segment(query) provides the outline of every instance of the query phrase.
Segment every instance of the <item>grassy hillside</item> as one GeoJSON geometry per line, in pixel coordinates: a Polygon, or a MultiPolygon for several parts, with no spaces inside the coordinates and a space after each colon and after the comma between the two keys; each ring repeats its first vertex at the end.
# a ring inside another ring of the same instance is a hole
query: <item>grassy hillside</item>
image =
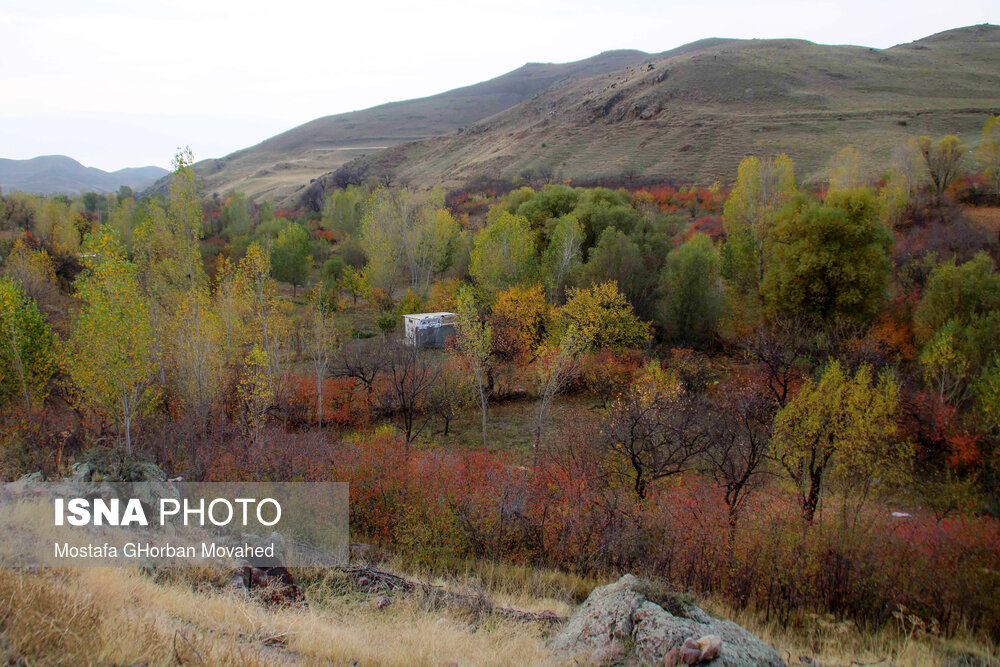
{"type": "Polygon", "coordinates": [[[882,50],[855,46],[827,46],[799,40],[726,41],[681,54],[663,54],[644,62],[556,88],[447,137],[403,145],[366,158],[377,170],[393,170],[397,176],[418,185],[455,184],[475,176],[515,176],[525,169],[543,167],[563,178],[583,178],[627,172],[698,180],[731,179],[741,158],[750,153],[788,153],[806,174],[819,175],[830,156],[846,143],[855,143],[873,169],[886,163],[892,148],[912,135],[955,133],[972,142],[988,115],[1000,112],[1000,27],[985,25],[948,31],[915,42],[882,50]]]}
{"type": "Polygon", "coordinates": [[[313,178],[338,167],[361,154],[367,154],[404,142],[451,133],[465,126],[515,105],[553,86],[631,66],[650,57],[641,51],[620,50],[606,52],[584,60],[562,64],[529,63],[518,69],[493,79],[429,97],[386,104],[364,110],[328,116],[311,121],[253,146],[221,158],[199,162],[196,167],[208,193],[238,190],[254,196],[285,197],[313,178]]]}

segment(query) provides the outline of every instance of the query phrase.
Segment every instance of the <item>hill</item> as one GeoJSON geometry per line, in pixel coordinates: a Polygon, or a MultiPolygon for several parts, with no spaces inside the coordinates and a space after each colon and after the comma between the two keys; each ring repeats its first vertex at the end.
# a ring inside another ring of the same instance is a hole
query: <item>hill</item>
{"type": "Polygon", "coordinates": [[[363,110],[322,117],[270,138],[254,146],[220,158],[200,161],[195,166],[207,194],[237,190],[253,196],[283,198],[293,193],[312,179],[336,168],[362,154],[369,154],[400,143],[451,133],[467,125],[517,104],[553,86],[630,66],[647,58],[647,54],[637,51],[622,50],[606,52],[584,60],[563,64],[529,63],[518,69],[493,79],[428,97],[386,104],[363,110]]]}
{"type": "Polygon", "coordinates": [[[153,166],[120,169],[111,173],[94,167],[86,167],[70,157],[59,155],[49,155],[24,160],[0,159],[0,188],[13,189],[36,194],[64,193],[75,194],[88,191],[97,192],[110,192],[118,190],[124,184],[135,189],[143,187],[168,174],[167,170],[153,166]]]}
{"type": "Polygon", "coordinates": [[[584,179],[624,173],[673,177],[686,181],[732,180],[739,160],[747,154],[789,153],[805,175],[820,176],[830,156],[846,143],[855,143],[873,170],[885,166],[892,148],[912,135],[955,133],[974,144],[987,116],[1000,112],[1000,27],[985,25],[952,30],[888,49],[821,45],[801,40],[714,40],[683,51],[660,54],[611,72],[565,83],[449,136],[396,146],[357,163],[375,173],[390,173],[415,185],[456,184],[477,176],[514,177],[528,169],[542,169],[560,178],[584,179]]]}

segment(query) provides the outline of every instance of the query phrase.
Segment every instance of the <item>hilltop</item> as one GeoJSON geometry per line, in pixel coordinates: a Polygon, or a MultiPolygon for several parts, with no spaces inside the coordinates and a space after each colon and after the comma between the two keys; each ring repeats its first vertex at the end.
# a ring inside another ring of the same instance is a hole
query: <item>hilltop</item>
{"type": "Polygon", "coordinates": [[[77,194],[88,191],[103,193],[115,191],[123,185],[135,188],[141,188],[166,175],[168,171],[159,167],[151,166],[121,169],[111,172],[92,167],[86,167],[70,157],[59,155],[48,155],[24,160],[0,159],[0,189],[13,189],[36,194],[62,193],[77,194]]]}
{"type": "Polygon", "coordinates": [[[705,181],[731,179],[741,158],[747,154],[789,153],[806,176],[819,176],[832,153],[849,142],[857,145],[873,170],[887,164],[892,148],[914,135],[955,133],[974,144],[987,116],[1000,112],[1000,28],[991,24],[952,30],[884,50],[855,46],[825,46],[801,40],[728,40],[675,54],[650,57],[647,61],[558,87],[446,137],[396,147],[365,159],[370,172],[393,172],[396,177],[416,185],[456,184],[477,176],[514,177],[526,170],[543,169],[559,178],[583,179],[626,173],[705,181]]]}
{"type": "Polygon", "coordinates": [[[385,104],[368,109],[323,117],[296,127],[253,146],[220,158],[200,161],[195,166],[207,193],[238,190],[253,196],[282,198],[293,193],[310,180],[336,168],[362,154],[366,155],[397,144],[456,132],[465,126],[516,105],[547,89],[585,78],[629,67],[649,57],[641,51],[619,50],[606,52],[584,60],[562,64],[529,63],[511,72],[483,82],[428,97],[385,104]]]}

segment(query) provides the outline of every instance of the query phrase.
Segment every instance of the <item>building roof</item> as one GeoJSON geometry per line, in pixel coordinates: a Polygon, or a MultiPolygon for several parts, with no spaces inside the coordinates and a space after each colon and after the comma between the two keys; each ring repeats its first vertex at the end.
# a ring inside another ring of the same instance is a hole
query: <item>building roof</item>
{"type": "Polygon", "coordinates": [[[409,318],[417,320],[446,317],[452,317],[457,314],[450,312],[435,312],[433,313],[425,313],[405,314],[403,318],[409,318]]]}

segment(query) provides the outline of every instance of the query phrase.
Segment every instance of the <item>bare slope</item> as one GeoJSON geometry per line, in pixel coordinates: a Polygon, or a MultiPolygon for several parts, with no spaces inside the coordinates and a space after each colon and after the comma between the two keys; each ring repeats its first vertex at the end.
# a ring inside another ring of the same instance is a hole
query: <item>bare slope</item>
{"type": "Polygon", "coordinates": [[[371,154],[386,146],[455,132],[460,128],[513,106],[551,87],[627,67],[650,57],[641,51],[622,50],[606,52],[584,60],[562,64],[529,63],[516,70],[490,80],[429,97],[386,104],[364,110],[328,116],[311,121],[268,139],[255,146],[241,150],[219,159],[201,161],[196,166],[208,194],[238,190],[254,196],[284,198],[313,178],[334,169],[361,154],[371,154]]]}
{"type": "Polygon", "coordinates": [[[799,40],[731,40],[680,54],[666,53],[637,64],[558,87],[475,124],[454,135],[402,145],[364,159],[376,170],[390,171],[416,185],[455,184],[476,176],[514,176],[526,168],[545,167],[564,178],[583,178],[627,172],[699,180],[731,180],[740,159],[747,154],[789,153],[805,174],[819,176],[832,153],[848,142],[857,145],[873,169],[886,163],[892,147],[916,134],[957,133],[973,143],[988,114],[1000,112],[1000,28],[991,24],[947,31],[915,42],[882,50],[855,46],[827,46],[799,40]]]}

